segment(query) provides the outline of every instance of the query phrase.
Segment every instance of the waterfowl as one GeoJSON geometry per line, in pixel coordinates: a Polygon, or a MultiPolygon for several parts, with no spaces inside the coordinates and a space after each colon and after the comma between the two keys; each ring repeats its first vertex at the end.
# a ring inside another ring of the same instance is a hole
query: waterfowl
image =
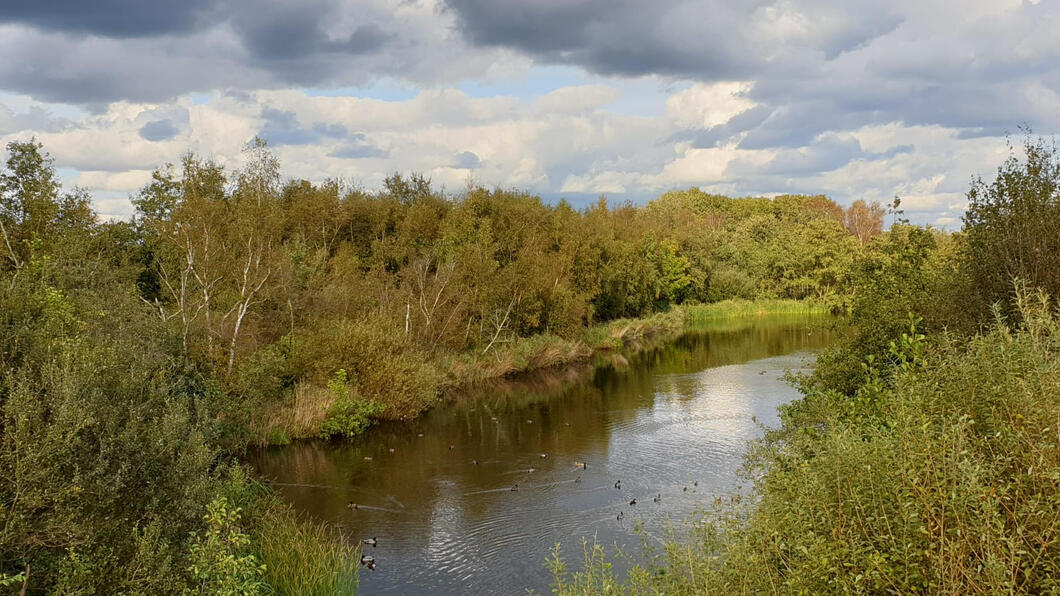
{"type": "Polygon", "coordinates": [[[360,507],[356,503],[351,501],[347,504],[347,508],[352,509],[357,509],[360,507]]]}
{"type": "Polygon", "coordinates": [[[617,480],[614,485],[614,488],[617,489],[621,489],[621,480],[617,480]]]}
{"type": "Polygon", "coordinates": [[[582,479],[581,480],[581,476],[580,476],[576,478],[574,482],[577,483],[581,483],[582,479]]]}
{"type": "Polygon", "coordinates": [[[449,449],[451,451],[455,450],[455,445],[450,444],[449,449]]]}
{"type": "Polygon", "coordinates": [[[374,459],[370,456],[366,456],[362,459],[364,459],[364,461],[369,462],[373,460],[374,459]]]}
{"type": "Polygon", "coordinates": [[[542,459],[544,459],[548,457],[548,454],[546,453],[540,453],[539,456],[542,459]]]}
{"type": "Polygon", "coordinates": [[[417,436],[419,437],[423,437],[424,435],[424,433],[418,433],[417,436]]]}
{"type": "Polygon", "coordinates": [[[688,487],[686,486],[684,487],[683,488],[683,492],[687,492],[688,491],[688,487]]]}
{"type": "Polygon", "coordinates": [[[375,567],[375,561],[374,557],[367,555],[362,554],[360,561],[363,566],[365,566],[370,570],[374,571],[375,567]]]}
{"type": "Polygon", "coordinates": [[[632,506],[636,505],[636,498],[634,498],[630,500],[629,505],[632,506]]]}
{"type": "Polygon", "coordinates": [[[363,538],[362,543],[369,546],[376,547],[378,542],[376,537],[372,538],[364,539],[363,538]]]}
{"type": "Polygon", "coordinates": [[[575,461],[574,464],[576,468],[587,469],[587,464],[584,462],[575,461]]]}
{"type": "Polygon", "coordinates": [[[653,500],[655,503],[659,503],[661,500],[661,494],[657,494],[653,499],[653,500]]]}
{"type": "Polygon", "coordinates": [[[528,467],[527,473],[533,473],[537,470],[535,468],[531,467],[529,469],[528,467]]]}
{"type": "Polygon", "coordinates": [[[479,463],[477,459],[471,461],[473,465],[478,465],[478,463],[479,463]]]}
{"type": "Polygon", "coordinates": [[[516,483],[517,484],[513,484],[510,490],[512,491],[516,491],[518,488],[518,484],[516,483]]]}
{"type": "Polygon", "coordinates": [[[768,372],[765,370],[763,370],[758,373],[760,375],[764,375],[768,372]]]}
{"type": "Polygon", "coordinates": [[[698,481],[694,481],[693,486],[698,487],[698,481]]]}
{"type": "Polygon", "coordinates": [[[533,424],[533,420],[529,419],[525,422],[528,424],[533,424]]]}
{"type": "Polygon", "coordinates": [[[568,422],[566,422],[564,423],[566,427],[570,427],[572,425],[568,422]]]}
{"type": "Polygon", "coordinates": [[[624,516],[624,512],[621,511],[617,513],[616,520],[621,520],[624,516]]]}
{"type": "Polygon", "coordinates": [[[395,451],[395,448],[389,448],[389,452],[392,453],[396,452],[395,451]]]}

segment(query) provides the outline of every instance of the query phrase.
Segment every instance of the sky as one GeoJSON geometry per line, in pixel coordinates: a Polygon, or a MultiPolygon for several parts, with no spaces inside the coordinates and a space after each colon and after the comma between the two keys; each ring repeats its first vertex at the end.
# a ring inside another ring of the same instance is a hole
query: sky
{"type": "Polygon", "coordinates": [[[64,183],[88,188],[102,217],[127,218],[133,213],[129,198],[149,180],[152,171],[190,151],[237,169],[247,142],[261,135],[277,153],[286,176],[319,181],[333,177],[372,191],[392,172],[419,172],[454,194],[471,183],[530,191],[552,202],[563,197],[580,206],[598,197],[642,203],[668,190],[694,187],[735,196],[793,193],[826,194],[844,206],[860,198],[888,203],[897,195],[911,221],[957,228],[973,176],[990,177],[1007,154],[1006,135],[1018,144],[1021,125],[1048,137],[1060,127],[1060,3],[1053,0],[452,0],[10,0],[0,3],[0,143],[36,137],[53,156],[64,183]]]}

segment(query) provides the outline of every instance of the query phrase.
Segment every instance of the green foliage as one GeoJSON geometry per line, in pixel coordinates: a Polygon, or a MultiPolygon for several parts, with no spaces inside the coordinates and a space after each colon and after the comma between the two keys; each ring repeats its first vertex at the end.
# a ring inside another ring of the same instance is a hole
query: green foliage
{"type": "Polygon", "coordinates": [[[1060,576],[1060,450],[1055,425],[1060,412],[1060,322],[1043,296],[1019,295],[1021,328],[997,324],[989,332],[970,339],[939,334],[932,343],[913,327],[891,344],[889,362],[872,361],[867,382],[858,388],[854,399],[837,391],[816,391],[782,411],[783,429],[771,432],[751,453],[748,472],[755,480],[756,502],[750,507],[736,503],[703,515],[684,540],[670,539],[663,557],[634,568],[625,581],[618,580],[600,555],[588,558],[580,575],[558,577],[557,594],[653,593],[678,594],[779,593],[1056,593],[1060,576]]]}
{"type": "Polygon", "coordinates": [[[224,596],[250,596],[264,593],[266,585],[261,579],[266,567],[260,564],[255,556],[249,553],[250,539],[240,528],[240,508],[229,508],[226,498],[219,498],[208,504],[205,517],[206,529],[203,533],[192,532],[189,550],[190,566],[188,570],[194,580],[195,588],[185,593],[224,596]]]}
{"type": "Polygon", "coordinates": [[[370,399],[359,399],[351,395],[350,387],[348,383],[345,369],[339,369],[328,383],[328,388],[333,401],[321,426],[320,436],[325,439],[336,435],[350,437],[360,434],[370,426],[373,418],[380,416],[385,411],[386,407],[370,399]]]}
{"type": "Polygon", "coordinates": [[[1014,293],[1012,280],[1020,279],[1055,296],[1060,296],[1060,157],[1054,145],[1042,139],[1034,139],[1028,134],[1023,146],[1024,159],[1020,159],[1010,148],[1010,156],[999,168],[995,179],[989,183],[977,178],[968,194],[969,205],[964,218],[965,248],[966,256],[964,263],[973,283],[969,289],[981,314],[995,302],[1002,302],[1006,311],[1014,313],[1014,293]]]}

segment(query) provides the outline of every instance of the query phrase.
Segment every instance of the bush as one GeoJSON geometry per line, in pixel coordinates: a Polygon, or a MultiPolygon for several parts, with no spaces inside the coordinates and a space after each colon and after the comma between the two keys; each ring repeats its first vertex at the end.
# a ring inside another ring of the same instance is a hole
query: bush
{"type": "Polygon", "coordinates": [[[222,596],[249,596],[264,593],[267,586],[262,579],[265,568],[254,555],[249,553],[250,538],[240,527],[240,508],[231,508],[224,497],[213,500],[208,506],[205,517],[206,531],[192,533],[189,549],[190,565],[188,569],[195,586],[191,593],[222,596]]]}
{"type": "Polygon", "coordinates": [[[351,395],[350,387],[347,381],[346,371],[340,368],[328,384],[329,391],[333,400],[325,418],[321,424],[320,434],[321,438],[327,438],[338,435],[350,437],[360,434],[370,426],[373,418],[380,416],[386,410],[385,406],[370,399],[359,399],[351,395]]]}

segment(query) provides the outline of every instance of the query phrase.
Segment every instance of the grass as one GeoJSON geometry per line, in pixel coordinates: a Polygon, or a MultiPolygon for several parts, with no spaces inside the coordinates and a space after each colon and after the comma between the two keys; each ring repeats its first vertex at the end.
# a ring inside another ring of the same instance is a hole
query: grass
{"type": "Polygon", "coordinates": [[[829,315],[829,308],[816,302],[808,301],[784,300],[759,300],[755,301],[735,300],[727,300],[719,303],[688,306],[684,307],[685,314],[689,325],[694,326],[703,324],[721,319],[769,315],[829,315]]]}
{"type": "Polygon", "coordinates": [[[260,559],[265,565],[264,579],[276,593],[294,596],[327,596],[335,594],[355,594],[358,588],[359,548],[352,546],[327,525],[303,519],[286,507],[278,507],[269,511],[263,520],[257,546],[260,559]]]}
{"type": "Polygon", "coordinates": [[[274,594],[295,596],[308,595],[353,594],[358,590],[360,545],[351,545],[335,528],[297,513],[272,490],[254,478],[249,470],[236,463],[221,468],[223,480],[221,497],[245,513],[244,525],[250,539],[250,552],[264,568],[262,578],[274,594]]]}

